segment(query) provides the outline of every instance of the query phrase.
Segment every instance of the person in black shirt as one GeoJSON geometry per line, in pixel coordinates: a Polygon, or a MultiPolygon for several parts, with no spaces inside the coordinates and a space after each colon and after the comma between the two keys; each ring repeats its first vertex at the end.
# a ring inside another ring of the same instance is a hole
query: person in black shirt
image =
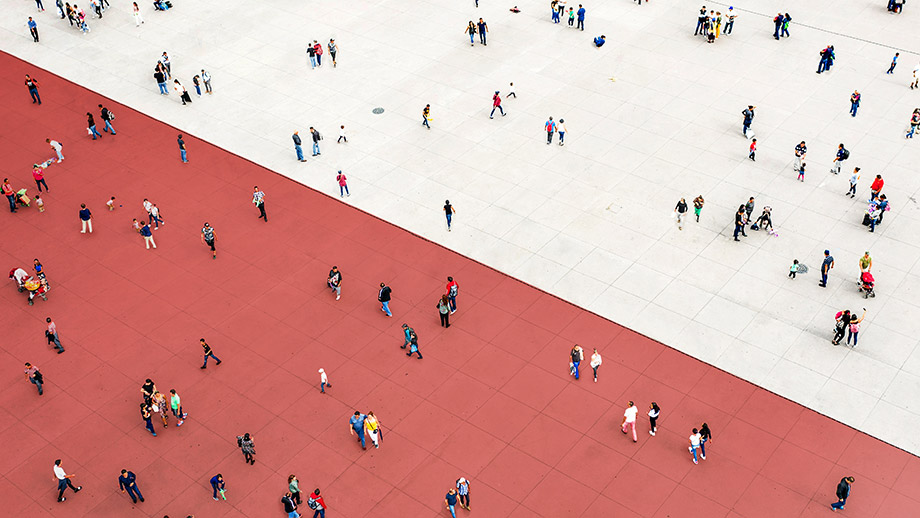
{"type": "Polygon", "coordinates": [[[327,280],[327,285],[331,290],[336,292],[336,300],[339,300],[341,295],[341,289],[342,275],[337,266],[333,266],[329,273],[327,280]]]}
{"type": "Polygon", "coordinates": [[[312,149],[314,157],[321,154],[319,144],[319,142],[322,138],[319,132],[312,127],[310,127],[310,130],[313,143],[312,149]]]}
{"type": "Polygon", "coordinates": [[[831,504],[831,508],[836,511],[837,509],[843,510],[851,489],[851,484],[855,482],[855,477],[849,476],[841,479],[841,480],[837,487],[836,492],[837,502],[831,504]]]}
{"type": "Polygon", "coordinates": [[[159,90],[160,95],[167,95],[169,94],[166,83],[166,76],[164,72],[158,66],[153,76],[158,84],[159,90]]]}
{"type": "Polygon", "coordinates": [[[187,156],[187,151],[183,137],[181,133],[177,137],[177,142],[180,152],[180,156],[183,163],[188,163],[187,156]]]}
{"type": "Polygon", "coordinates": [[[378,293],[378,301],[381,302],[381,310],[386,313],[387,317],[392,317],[392,314],[389,308],[389,303],[391,299],[391,295],[392,291],[390,287],[385,284],[386,283],[380,282],[380,289],[378,293]]]}
{"type": "Polygon", "coordinates": [[[106,108],[100,103],[98,106],[101,112],[101,118],[104,122],[104,131],[108,132],[111,131],[111,135],[116,135],[116,132],[110,121],[114,119],[114,115],[106,108]]]}
{"type": "Polygon", "coordinates": [[[301,162],[306,162],[306,161],[303,155],[302,146],[302,141],[299,136],[299,132],[296,130],[292,136],[292,139],[294,143],[297,160],[301,162]]]}
{"type": "Polygon", "coordinates": [[[675,211],[678,225],[680,230],[682,230],[682,224],[685,216],[688,211],[688,206],[684,198],[681,198],[675,207],[675,211]]]}
{"type": "Polygon", "coordinates": [[[738,234],[741,233],[745,237],[747,237],[744,229],[745,223],[745,216],[744,207],[742,204],[739,208],[735,215],[734,241],[740,241],[738,238],[738,234]]]}
{"type": "Polygon", "coordinates": [[[87,128],[94,141],[97,137],[101,138],[103,136],[96,131],[96,126],[93,115],[87,111],[87,128]]]}
{"type": "Polygon", "coordinates": [[[445,204],[443,208],[447,222],[447,230],[451,232],[451,222],[453,213],[455,213],[455,210],[449,201],[450,200],[445,200],[445,204]]]}
{"type": "Polygon", "coordinates": [[[25,75],[25,79],[24,83],[28,90],[32,99],[33,104],[41,104],[41,99],[38,93],[39,83],[36,79],[31,78],[29,74],[25,75]]]}
{"type": "Polygon", "coordinates": [[[204,355],[204,362],[201,369],[206,369],[208,360],[209,357],[213,357],[217,365],[220,365],[222,362],[213,352],[211,348],[204,338],[200,338],[200,343],[203,349],[204,355]]]}

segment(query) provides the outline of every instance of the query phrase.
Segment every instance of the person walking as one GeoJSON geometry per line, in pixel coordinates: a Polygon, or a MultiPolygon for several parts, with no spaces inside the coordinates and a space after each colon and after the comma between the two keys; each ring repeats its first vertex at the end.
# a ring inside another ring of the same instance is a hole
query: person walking
{"type": "Polygon", "coordinates": [[[451,313],[449,298],[447,294],[443,294],[439,299],[436,305],[438,309],[440,318],[440,323],[441,327],[450,328],[449,317],[451,313]]]}
{"type": "Polygon", "coordinates": [[[319,144],[319,142],[322,138],[321,134],[313,127],[309,127],[310,130],[313,144],[312,143],[312,147],[313,157],[317,156],[321,154],[319,144]]]}
{"type": "Polygon", "coordinates": [[[418,339],[417,335],[413,328],[409,327],[405,322],[402,327],[404,334],[404,343],[400,348],[404,349],[412,343],[417,343],[418,339]]]}
{"type": "Polygon", "coordinates": [[[211,77],[209,73],[205,69],[201,69],[201,78],[204,85],[206,93],[210,95],[213,93],[211,85],[211,77]]]}
{"type": "Polygon", "coordinates": [[[267,222],[267,216],[265,211],[264,202],[265,194],[263,191],[259,190],[258,186],[254,186],[252,202],[256,207],[260,213],[258,217],[266,222],[267,222]]]}
{"type": "Polygon", "coordinates": [[[373,411],[369,411],[364,422],[364,431],[371,440],[375,448],[379,448],[380,436],[380,425],[379,421],[374,414],[373,411]]]}
{"type": "Polygon", "coordinates": [[[347,144],[348,140],[347,139],[347,135],[345,125],[340,125],[340,133],[336,143],[342,143],[343,141],[347,144]]]}
{"type": "Polygon", "coordinates": [[[347,179],[346,175],[341,171],[343,170],[338,170],[337,174],[336,179],[340,188],[340,197],[350,196],[350,194],[347,183],[347,179]]]}
{"type": "Polygon", "coordinates": [[[225,499],[224,495],[225,491],[225,482],[223,478],[221,473],[218,473],[209,480],[211,486],[213,491],[212,498],[216,501],[218,501],[218,493],[225,499]]]}
{"type": "Polygon", "coordinates": [[[321,382],[321,393],[325,394],[325,387],[332,387],[331,383],[328,382],[328,378],[326,373],[324,369],[320,368],[317,372],[320,374],[321,382]]]}
{"type": "Polygon", "coordinates": [[[54,463],[53,471],[56,479],[58,480],[58,487],[59,493],[57,501],[63,503],[66,499],[63,495],[65,491],[68,487],[73,490],[74,493],[78,493],[82,488],[82,486],[78,486],[74,487],[71,480],[75,475],[73,474],[67,475],[62,466],[62,459],[56,459],[54,463]]]}
{"type": "Polygon", "coordinates": [[[349,420],[350,430],[350,434],[353,436],[358,435],[358,442],[361,442],[362,449],[366,450],[365,429],[365,421],[367,416],[356,410],[353,415],[349,420]]]}
{"type": "Polygon", "coordinates": [[[86,206],[86,205],[81,203],[81,208],[79,212],[79,217],[82,223],[82,228],[81,233],[85,234],[88,227],[89,233],[93,233],[92,224],[92,214],[90,210],[86,206]]]}
{"type": "Polygon", "coordinates": [[[650,428],[649,433],[651,436],[655,436],[657,432],[657,420],[660,414],[660,408],[656,402],[651,402],[648,413],[650,428]]]}
{"type": "Polygon", "coordinates": [[[857,345],[858,338],[858,334],[860,329],[860,325],[866,315],[866,308],[863,308],[863,314],[858,317],[854,314],[851,314],[850,319],[848,330],[847,340],[846,345],[850,345],[850,339],[853,338],[853,343],[852,347],[855,348],[857,345]]]}
{"type": "Polygon", "coordinates": [[[213,358],[216,362],[216,365],[220,365],[222,362],[213,352],[212,348],[210,346],[205,340],[204,338],[200,338],[200,344],[203,350],[204,360],[201,369],[207,369],[207,363],[209,358],[213,358]]]}
{"type": "Polygon", "coordinates": [[[837,486],[836,491],[837,502],[832,503],[830,507],[836,512],[838,510],[843,510],[851,491],[851,484],[855,483],[855,478],[852,476],[848,476],[842,478],[837,486]]]}
{"type": "Polygon", "coordinates": [[[378,300],[381,304],[381,310],[385,313],[387,317],[392,317],[392,314],[389,308],[389,303],[391,299],[392,291],[390,287],[383,282],[380,283],[380,288],[378,292],[378,300]]]}
{"type": "Polygon", "coordinates": [[[322,65],[321,61],[321,57],[323,53],[323,49],[322,45],[317,42],[317,40],[313,40],[313,46],[316,54],[317,66],[321,66],[322,65]]]}
{"type": "Polygon", "coordinates": [[[784,13],[783,17],[781,33],[781,37],[789,37],[790,35],[789,30],[789,26],[792,19],[789,13],[784,13]]]}
{"type": "Polygon", "coordinates": [[[457,311],[456,297],[457,298],[459,291],[459,284],[455,281],[451,275],[447,277],[448,282],[446,286],[446,293],[448,297],[450,306],[450,313],[452,314],[457,311]]]}
{"type": "Polygon", "coordinates": [[[139,26],[144,23],[144,21],[141,15],[139,6],[138,6],[137,2],[133,2],[133,16],[137,27],[141,27],[139,26]]]}
{"type": "Polygon", "coordinates": [[[295,475],[291,474],[288,478],[289,488],[291,500],[298,505],[302,505],[302,499],[301,492],[299,486],[299,481],[295,475]]]}
{"type": "Polygon", "coordinates": [[[693,456],[692,460],[694,464],[698,464],[697,453],[700,447],[701,443],[701,436],[697,428],[693,428],[690,436],[689,437],[689,450],[693,456]]]}
{"type": "Polygon", "coordinates": [[[556,126],[551,115],[545,123],[545,130],[547,134],[547,145],[551,144],[556,128],[556,126]]]}
{"type": "Polygon", "coordinates": [[[849,191],[844,195],[848,195],[852,198],[855,198],[858,183],[860,176],[859,174],[860,168],[856,167],[849,180],[849,191]]]}
{"type": "Polygon", "coordinates": [[[209,246],[212,252],[212,258],[216,260],[216,232],[214,228],[209,225],[206,221],[201,231],[201,242],[209,246]]]}
{"type": "Polygon", "coordinates": [[[158,67],[155,71],[153,75],[157,84],[159,91],[160,95],[169,95],[169,94],[166,82],[166,76],[165,72],[158,67]]]}
{"type": "Polygon", "coordinates": [[[899,58],[899,54],[900,53],[896,52],[892,59],[889,69],[886,72],[886,74],[892,74],[897,64],[898,56],[899,58]]]}
{"type": "Polygon", "coordinates": [[[122,469],[119,477],[118,478],[119,487],[122,493],[127,492],[135,505],[139,499],[143,503],[145,499],[136,484],[136,475],[132,472],[125,469],[122,469]]]}
{"type": "Polygon", "coordinates": [[[704,205],[705,201],[702,195],[698,195],[693,201],[695,218],[696,218],[696,222],[699,222],[701,211],[704,205]]]}
{"type": "Polygon", "coordinates": [[[576,13],[577,15],[577,28],[584,32],[584,24],[586,9],[579,3],[579,7],[576,13]]]}
{"type": "Polygon", "coordinates": [[[50,316],[46,318],[47,328],[45,334],[49,345],[54,343],[54,348],[58,350],[58,354],[64,353],[64,349],[61,344],[57,330],[56,325],[50,316]]]}
{"type": "Polygon", "coordinates": [[[299,135],[299,131],[295,131],[292,136],[292,141],[293,139],[297,160],[301,162],[307,162],[303,155],[302,145],[302,141],[299,135]]]}
{"type": "Polygon", "coordinates": [[[186,105],[193,102],[186,88],[180,83],[178,79],[174,79],[174,84],[173,88],[176,93],[180,96],[180,100],[182,101],[182,105],[186,105]]]}
{"type": "Polygon", "coordinates": [[[87,130],[92,137],[93,141],[103,136],[96,130],[96,124],[93,115],[89,112],[86,113],[87,119],[87,130]]]}
{"type": "Polygon", "coordinates": [[[850,100],[851,104],[850,113],[852,117],[856,117],[861,98],[861,96],[858,91],[859,90],[854,90],[853,94],[851,94],[850,100]]]}
{"type": "Polygon", "coordinates": [[[149,211],[148,223],[152,223],[155,224],[154,229],[158,229],[161,224],[165,226],[165,223],[160,216],[159,210],[156,204],[151,204],[149,211]]]}
{"type": "Polygon", "coordinates": [[[751,124],[753,119],[755,115],[755,111],[756,106],[748,105],[748,107],[742,111],[743,119],[743,127],[742,129],[743,135],[747,137],[747,134],[750,129],[751,124]]]}
{"type": "Polygon", "coordinates": [[[712,437],[711,431],[707,423],[704,422],[701,426],[699,430],[700,440],[700,457],[702,460],[706,460],[706,455],[705,444],[710,441],[711,441],[712,437]]]}
{"type": "Polygon", "coordinates": [[[744,207],[745,206],[741,205],[735,215],[734,241],[740,241],[738,238],[739,232],[742,236],[747,237],[745,230],[745,216],[744,207]]]}
{"type": "Polygon", "coordinates": [[[328,507],[320,493],[320,489],[316,488],[311,494],[308,499],[308,507],[314,511],[313,518],[325,518],[325,511],[328,507]]]}
{"type": "Polygon", "coordinates": [[[913,138],[914,135],[920,122],[920,108],[918,108],[913,111],[909,124],[911,128],[904,138],[913,138]]]}
{"type": "Polygon", "coordinates": [[[469,34],[470,41],[472,46],[474,46],[474,39],[477,32],[477,28],[475,23],[471,20],[470,20],[467,27],[464,32],[469,34]]]}
{"type": "Polygon", "coordinates": [[[169,404],[165,395],[156,390],[150,398],[150,406],[153,413],[159,413],[164,428],[168,428],[169,404]]]}
{"type": "Polygon", "coordinates": [[[330,39],[327,45],[328,50],[334,67],[335,68],[337,64],[336,59],[337,50],[337,45],[334,39],[330,39]]]}
{"type": "Polygon", "coordinates": [[[177,138],[177,142],[180,152],[180,157],[183,163],[188,163],[187,154],[187,149],[182,134],[178,134],[177,138]]]}
{"type": "Polygon", "coordinates": [[[501,97],[499,91],[495,91],[492,99],[493,101],[493,105],[492,110],[490,114],[490,119],[492,119],[494,115],[495,110],[498,109],[503,117],[506,115],[501,105],[501,97]]]}
{"type": "Polygon", "coordinates": [[[744,204],[745,216],[745,222],[746,224],[751,222],[751,218],[755,207],[755,202],[754,197],[750,197],[748,201],[744,204]]]}
{"type": "Polygon", "coordinates": [[[452,487],[448,491],[445,497],[445,503],[446,509],[450,511],[452,518],[456,518],[455,506],[456,506],[458,502],[457,493],[457,489],[452,487]]]}
{"type": "Polygon", "coordinates": [[[281,499],[284,509],[284,511],[288,513],[288,518],[300,518],[301,515],[296,512],[297,506],[292,497],[292,494],[289,490],[281,499]]]}
{"type": "Polygon", "coordinates": [[[192,79],[193,85],[196,91],[196,95],[201,98],[201,91],[200,84],[201,86],[200,76],[196,74],[192,79]]]}
{"type": "Polygon", "coordinates": [[[27,26],[28,26],[34,42],[39,42],[39,35],[37,27],[37,23],[34,21],[32,17],[28,17],[27,26]]]}
{"type": "Polygon", "coordinates": [[[41,99],[38,91],[40,84],[38,80],[33,78],[28,74],[26,74],[24,83],[27,88],[32,99],[32,103],[41,105],[41,99]]]}
{"type": "Polygon", "coordinates": [[[317,59],[316,50],[314,46],[308,43],[307,47],[306,52],[309,58],[311,66],[311,70],[315,70],[317,63],[317,59]]]}
{"type": "Polygon", "coordinates": [[[187,417],[187,413],[184,413],[180,397],[177,393],[175,389],[170,389],[170,404],[173,415],[177,418],[177,427],[181,426],[184,422],[187,417]]]}
{"type": "Polygon", "coordinates": [[[589,366],[590,365],[593,371],[594,378],[594,382],[597,383],[597,372],[598,368],[602,365],[602,357],[595,347],[590,360],[589,366]]]}
{"type": "Polygon", "coordinates": [[[409,344],[408,343],[409,351],[405,354],[411,358],[412,354],[417,354],[419,359],[423,359],[422,355],[419,349],[418,337],[414,330],[410,328],[407,330],[412,332],[410,333],[406,333],[410,335],[409,344]]]}
{"type": "Polygon", "coordinates": [[[46,138],[46,143],[48,143],[50,147],[54,150],[57,156],[57,162],[59,163],[64,160],[62,153],[62,144],[55,140],[49,139],[51,138],[46,138]]]}
{"type": "Polygon", "coordinates": [[[104,123],[104,132],[111,132],[112,137],[116,135],[116,131],[110,122],[116,118],[113,113],[101,104],[98,104],[98,108],[100,109],[100,116],[104,123]]]}
{"type": "Polygon", "coordinates": [[[459,506],[469,511],[471,510],[470,505],[470,483],[468,479],[464,477],[460,477],[456,482],[457,494],[459,501],[459,506]]]}
{"type": "Polygon", "coordinates": [[[244,433],[244,435],[237,437],[239,447],[244,456],[244,462],[248,462],[250,465],[254,465],[254,457],[256,453],[252,436],[248,433],[244,433]]]}
{"type": "Polygon", "coordinates": [[[821,275],[822,279],[819,283],[819,286],[826,287],[828,274],[830,269],[834,268],[834,258],[830,254],[830,250],[824,250],[824,259],[822,263],[821,270],[821,275]]]}
{"type": "Polygon", "coordinates": [[[782,29],[784,21],[784,17],[782,13],[778,13],[773,19],[774,27],[775,25],[775,30],[773,35],[774,39],[779,40],[780,38],[780,32],[782,29]]]}
{"type": "Polygon", "coordinates": [[[26,361],[25,365],[24,374],[25,379],[36,386],[38,391],[39,396],[43,395],[43,376],[38,367],[26,361]]]}
{"type": "Polygon", "coordinates": [[[910,84],[910,89],[912,90],[916,88],[920,87],[920,64],[918,64],[913,70],[912,74],[913,80],[910,84]]]}
{"type": "Polygon", "coordinates": [[[574,376],[576,380],[579,379],[580,374],[579,369],[580,364],[584,359],[584,353],[582,348],[576,343],[570,351],[570,375],[574,376]]]}
{"type": "Polygon", "coordinates": [[[688,211],[688,206],[684,198],[681,198],[674,209],[679,230],[682,230],[682,226],[685,216],[688,211]]]}
{"type": "Polygon", "coordinates": [[[845,148],[843,143],[840,143],[834,159],[832,163],[831,172],[834,174],[839,174],[841,170],[843,162],[849,158],[850,154],[849,150],[845,148]]]}
{"type": "Polygon", "coordinates": [[[559,137],[559,145],[564,147],[564,140],[566,132],[566,128],[565,126],[564,119],[560,119],[557,125],[557,130],[559,137]]]}
{"type": "Polygon", "coordinates": [[[342,275],[338,268],[334,265],[330,271],[327,280],[327,285],[330,289],[336,293],[336,300],[340,300],[341,292],[342,275]]]}
{"type": "Polygon", "coordinates": [[[445,215],[447,223],[447,229],[450,233],[451,227],[452,215],[456,212],[454,206],[448,201],[450,200],[445,200],[445,204],[443,208],[445,215]]]}
{"type": "Polygon", "coordinates": [[[423,109],[422,114],[423,118],[422,125],[426,127],[430,130],[431,129],[430,124],[430,104],[426,104],[426,105],[423,109]]]}
{"type": "Polygon", "coordinates": [[[152,235],[152,233],[148,222],[143,222],[140,230],[140,234],[145,239],[146,249],[150,250],[151,244],[155,250],[157,246],[152,235]]]}
{"type": "Polygon", "coordinates": [[[752,161],[756,161],[755,158],[757,140],[756,138],[752,138],[751,143],[749,147],[749,156],[748,158],[752,161]]]}
{"type": "Polygon", "coordinates": [[[621,430],[623,434],[627,434],[627,428],[631,427],[634,442],[637,442],[636,422],[638,410],[633,401],[628,401],[627,409],[625,410],[623,419],[621,425],[621,430]]]}
{"type": "Polygon", "coordinates": [[[489,31],[487,24],[483,20],[483,18],[479,18],[477,24],[481,45],[487,45],[486,36],[489,31]]]}
{"type": "Polygon", "coordinates": [[[152,423],[152,409],[150,404],[146,401],[139,404],[141,415],[143,420],[144,420],[147,431],[151,433],[155,437],[157,436],[152,423]]]}

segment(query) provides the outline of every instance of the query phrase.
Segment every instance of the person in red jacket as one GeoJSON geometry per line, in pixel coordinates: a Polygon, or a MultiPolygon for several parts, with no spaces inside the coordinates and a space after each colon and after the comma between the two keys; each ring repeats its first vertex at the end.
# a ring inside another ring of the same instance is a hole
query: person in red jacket
{"type": "Polygon", "coordinates": [[[458,283],[454,280],[452,276],[448,276],[448,282],[446,286],[446,293],[449,299],[450,311],[451,314],[455,313],[457,309],[456,302],[456,298],[459,291],[459,287],[458,283]]]}
{"type": "Polygon", "coordinates": [[[490,119],[492,119],[495,111],[497,109],[499,110],[502,116],[506,116],[501,105],[501,98],[499,91],[495,91],[493,98],[493,106],[492,110],[490,114],[490,119]]]}
{"type": "Polygon", "coordinates": [[[870,200],[873,200],[878,197],[880,192],[884,185],[884,181],[881,176],[882,175],[877,175],[876,178],[871,185],[870,190],[871,188],[871,195],[870,200]]]}
{"type": "Polygon", "coordinates": [[[316,55],[317,66],[321,66],[321,57],[323,53],[323,48],[321,44],[319,44],[315,39],[314,42],[314,48],[316,55]]]}
{"type": "Polygon", "coordinates": [[[325,511],[327,507],[320,493],[320,489],[316,488],[311,494],[307,502],[308,506],[315,511],[313,517],[325,518],[325,511]]]}

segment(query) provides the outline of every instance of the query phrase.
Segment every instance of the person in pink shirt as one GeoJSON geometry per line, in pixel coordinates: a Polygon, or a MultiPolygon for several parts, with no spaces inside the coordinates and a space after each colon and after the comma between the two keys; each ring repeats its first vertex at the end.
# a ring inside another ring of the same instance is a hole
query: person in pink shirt
{"type": "Polygon", "coordinates": [[[42,190],[42,185],[44,185],[46,191],[50,191],[46,182],[43,176],[43,166],[39,164],[34,164],[33,167],[32,175],[36,183],[39,192],[43,191],[42,190]]]}
{"type": "Polygon", "coordinates": [[[61,344],[56,328],[56,325],[50,317],[46,317],[46,322],[48,325],[46,332],[46,336],[48,340],[49,345],[53,343],[56,350],[57,348],[58,354],[64,353],[64,349],[61,344]]]}
{"type": "Polygon", "coordinates": [[[317,66],[321,66],[321,57],[323,53],[323,48],[321,44],[319,44],[315,39],[314,42],[314,48],[316,55],[317,66]]]}
{"type": "Polygon", "coordinates": [[[336,179],[339,185],[340,189],[340,197],[350,196],[348,189],[347,183],[347,179],[343,172],[339,169],[336,179]]]}

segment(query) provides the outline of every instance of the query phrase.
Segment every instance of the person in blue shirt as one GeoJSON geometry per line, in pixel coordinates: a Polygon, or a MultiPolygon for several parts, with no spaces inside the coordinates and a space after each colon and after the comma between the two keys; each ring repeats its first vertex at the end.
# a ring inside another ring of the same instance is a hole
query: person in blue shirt
{"type": "Polygon", "coordinates": [[[29,28],[31,34],[35,42],[39,42],[39,36],[36,23],[32,17],[28,17],[28,21],[27,24],[29,28]]]}
{"type": "Polygon", "coordinates": [[[79,212],[79,216],[82,223],[82,229],[81,233],[86,233],[87,227],[89,228],[89,232],[92,233],[92,216],[91,211],[87,208],[85,204],[81,204],[81,208],[79,212]]]}
{"type": "Polygon", "coordinates": [[[218,500],[218,493],[219,491],[222,495],[225,490],[225,483],[222,474],[218,473],[210,479],[210,483],[212,487],[213,491],[213,498],[215,501],[218,500]]]}
{"type": "Polygon", "coordinates": [[[830,250],[824,250],[824,259],[821,266],[821,281],[819,282],[819,286],[826,287],[828,274],[830,269],[834,268],[834,258],[830,254],[830,250]]]}
{"type": "Polygon", "coordinates": [[[353,417],[351,417],[349,421],[350,425],[350,432],[353,437],[356,433],[359,437],[359,441],[362,445],[362,449],[366,450],[366,442],[364,430],[364,422],[367,416],[365,414],[361,414],[359,411],[355,411],[353,417]]]}
{"type": "Polygon", "coordinates": [[[584,31],[584,26],[585,10],[581,4],[579,4],[579,8],[577,11],[577,27],[583,31],[584,31]]]}
{"type": "Polygon", "coordinates": [[[122,469],[121,474],[118,479],[120,489],[123,493],[127,492],[135,504],[137,503],[138,499],[142,502],[144,502],[144,498],[136,484],[136,477],[134,473],[128,470],[122,469]]]}
{"type": "Polygon", "coordinates": [[[598,48],[604,45],[606,40],[605,34],[600,36],[595,38],[594,41],[595,46],[598,48]]]}
{"type": "Polygon", "coordinates": [[[886,74],[892,74],[897,64],[897,60],[899,56],[899,52],[896,52],[894,56],[890,65],[890,67],[887,71],[886,74]]]}

